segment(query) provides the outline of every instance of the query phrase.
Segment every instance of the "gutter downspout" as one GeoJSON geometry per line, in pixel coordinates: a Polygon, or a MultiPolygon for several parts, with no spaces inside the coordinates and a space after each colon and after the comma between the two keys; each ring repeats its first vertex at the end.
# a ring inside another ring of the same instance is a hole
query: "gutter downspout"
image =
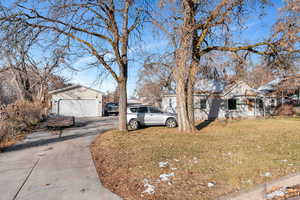
{"type": "Polygon", "coordinates": [[[57,102],[57,115],[60,115],[60,103],[62,99],[59,99],[57,102]]]}
{"type": "Polygon", "coordinates": [[[254,111],[254,116],[256,117],[257,116],[256,109],[257,100],[257,96],[255,96],[255,100],[254,111]]]}
{"type": "Polygon", "coordinates": [[[263,111],[264,113],[263,115],[265,118],[266,114],[265,103],[265,99],[266,99],[264,94],[263,101],[263,111]]]}

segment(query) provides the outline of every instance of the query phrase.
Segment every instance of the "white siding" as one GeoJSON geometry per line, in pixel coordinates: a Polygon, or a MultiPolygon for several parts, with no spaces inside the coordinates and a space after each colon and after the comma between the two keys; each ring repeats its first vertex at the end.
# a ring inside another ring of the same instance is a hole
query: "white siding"
{"type": "MultiPolygon", "coordinates": [[[[256,98],[248,94],[253,94],[253,89],[243,82],[239,82],[238,84],[232,86],[228,91],[221,95],[211,95],[207,96],[203,95],[194,95],[194,105],[195,119],[198,120],[216,119],[216,118],[220,119],[231,118],[247,117],[262,116],[263,114],[263,109],[258,107],[258,105],[255,106],[255,102],[256,98]],[[237,103],[237,110],[228,110],[228,99],[232,99],[230,98],[236,99],[237,103]],[[201,99],[207,99],[207,104],[205,109],[201,109],[199,105],[201,99]]],[[[169,112],[176,112],[176,95],[167,95],[163,97],[162,104],[162,110],[169,112]]]]}
{"type": "Polygon", "coordinates": [[[60,115],[67,116],[86,117],[90,117],[99,116],[99,113],[97,109],[98,101],[95,99],[77,99],[75,100],[61,100],[59,101],[58,114],[60,115]]]}
{"type": "Polygon", "coordinates": [[[103,109],[102,98],[102,94],[92,89],[87,88],[83,87],[79,87],[65,91],[60,92],[52,94],[52,113],[58,114],[60,115],[80,117],[93,117],[102,116],[103,109]]]}

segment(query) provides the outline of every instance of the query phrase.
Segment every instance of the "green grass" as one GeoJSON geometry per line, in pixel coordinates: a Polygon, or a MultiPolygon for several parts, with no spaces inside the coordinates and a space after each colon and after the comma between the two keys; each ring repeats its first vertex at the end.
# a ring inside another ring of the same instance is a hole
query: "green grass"
{"type": "Polygon", "coordinates": [[[226,122],[222,121],[216,121],[194,134],[177,133],[176,129],[170,129],[162,127],[147,128],[127,133],[121,133],[117,131],[110,131],[98,137],[92,148],[93,156],[101,178],[106,186],[127,199],[214,199],[221,195],[243,189],[249,189],[254,185],[268,181],[282,176],[300,171],[300,118],[278,118],[274,119],[240,120],[226,122]],[[143,182],[144,177],[148,179],[150,183],[155,186],[156,194],[140,196],[144,189],[143,182]],[[178,168],[172,171],[176,174],[171,180],[170,185],[164,182],[158,181],[160,174],[172,172],[171,168],[178,168]],[[159,168],[158,163],[166,160],[170,165],[169,169],[159,168]],[[210,182],[216,183],[214,187],[208,188],[206,184],[210,182]],[[268,172],[272,173],[270,177],[262,176],[268,172]]]}

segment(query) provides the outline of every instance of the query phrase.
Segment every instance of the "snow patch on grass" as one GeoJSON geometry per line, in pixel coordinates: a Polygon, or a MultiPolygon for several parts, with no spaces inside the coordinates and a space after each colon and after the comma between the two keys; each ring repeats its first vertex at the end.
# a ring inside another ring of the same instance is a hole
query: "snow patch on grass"
{"type": "Polygon", "coordinates": [[[159,167],[161,168],[165,168],[169,166],[169,163],[167,162],[159,162],[159,167]]]}
{"type": "Polygon", "coordinates": [[[276,190],[278,191],[275,191],[271,193],[267,194],[266,198],[267,196],[267,199],[273,199],[275,197],[283,197],[285,194],[285,192],[281,190],[276,190]]]}
{"type": "Polygon", "coordinates": [[[143,183],[144,181],[144,186],[145,190],[141,193],[143,194],[146,193],[151,195],[155,193],[155,186],[150,184],[148,179],[144,179],[143,183]]]}
{"type": "Polygon", "coordinates": [[[214,183],[210,182],[206,185],[210,188],[213,187],[216,185],[214,183]]]}
{"type": "Polygon", "coordinates": [[[166,174],[162,174],[159,176],[162,182],[163,181],[169,181],[171,176],[172,177],[175,175],[173,171],[172,173],[166,174]]]}
{"type": "Polygon", "coordinates": [[[269,172],[267,172],[261,175],[262,176],[267,177],[271,177],[273,175],[269,172]]]}

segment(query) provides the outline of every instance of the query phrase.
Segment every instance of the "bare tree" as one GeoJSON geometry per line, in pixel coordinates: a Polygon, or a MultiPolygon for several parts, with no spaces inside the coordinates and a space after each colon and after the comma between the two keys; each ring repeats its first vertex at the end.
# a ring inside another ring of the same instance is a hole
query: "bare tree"
{"type": "Polygon", "coordinates": [[[272,59],[277,59],[281,58],[282,52],[289,52],[289,49],[281,45],[279,38],[271,37],[253,44],[237,42],[232,36],[233,28],[242,27],[242,21],[247,15],[247,13],[256,12],[255,8],[260,7],[254,5],[261,5],[266,3],[266,1],[255,1],[227,0],[205,1],[184,0],[182,1],[175,1],[175,8],[172,16],[168,16],[169,20],[164,20],[169,22],[169,24],[173,24],[173,31],[154,20],[156,24],[167,34],[175,49],[176,67],[175,73],[178,122],[180,131],[194,131],[193,90],[196,75],[201,67],[201,62],[205,55],[213,51],[226,52],[234,52],[244,51],[268,57],[272,59]]]}
{"type": "Polygon", "coordinates": [[[161,55],[157,55],[153,54],[146,57],[143,66],[140,70],[138,75],[139,77],[137,84],[136,90],[138,97],[143,98],[143,100],[150,104],[160,105],[164,91],[170,91],[174,90],[174,80],[173,76],[174,62],[173,54],[167,53],[161,55]]]}
{"type": "Polygon", "coordinates": [[[31,48],[36,41],[39,34],[40,34],[40,30],[35,32],[29,31],[20,26],[16,26],[12,25],[9,29],[4,23],[1,30],[1,53],[3,65],[3,71],[9,70],[13,77],[11,78],[15,81],[18,93],[18,98],[22,100],[27,100],[32,101],[32,95],[33,91],[31,89],[30,80],[32,77],[29,71],[30,71],[28,64],[28,60],[29,52],[31,48]]]}
{"type": "Polygon", "coordinates": [[[119,89],[117,86],[114,91],[107,91],[104,97],[103,103],[106,104],[110,102],[119,102],[119,89]]]}
{"type": "Polygon", "coordinates": [[[64,85],[64,79],[54,74],[56,70],[66,65],[65,52],[65,47],[57,45],[53,48],[48,44],[45,45],[48,51],[48,55],[32,55],[34,50],[35,51],[43,49],[37,47],[42,47],[41,43],[45,43],[45,40],[40,39],[44,37],[43,30],[33,30],[30,28],[24,26],[12,24],[8,28],[3,24],[1,32],[1,51],[2,61],[4,66],[0,72],[1,73],[10,72],[11,76],[10,78],[15,82],[15,86],[18,92],[18,98],[22,100],[33,101],[39,101],[46,109],[48,106],[48,90],[57,87],[57,84],[64,85]]]}
{"type": "Polygon", "coordinates": [[[12,103],[16,101],[18,98],[17,90],[16,89],[17,87],[15,82],[11,77],[13,76],[11,72],[7,69],[1,69],[0,72],[0,105],[7,105],[12,103]],[[8,78],[9,76],[10,78],[8,78]]]}
{"type": "Polygon", "coordinates": [[[277,75],[276,74],[270,67],[266,66],[268,64],[266,63],[260,63],[256,65],[251,69],[251,70],[247,72],[247,76],[245,79],[245,80],[251,87],[256,88],[257,88],[275,79],[277,75]]]}
{"type": "Polygon", "coordinates": [[[128,48],[130,40],[130,36],[142,23],[144,15],[143,10],[145,7],[145,1],[140,1],[126,0],[122,1],[106,0],[77,0],[63,1],[57,0],[35,1],[22,1],[15,1],[15,7],[6,9],[1,19],[13,23],[21,23],[34,29],[41,29],[49,31],[49,34],[56,34],[58,40],[65,41],[69,41],[70,49],[74,49],[78,52],[78,48],[83,48],[87,54],[94,56],[97,60],[98,64],[105,68],[115,80],[118,84],[120,94],[119,105],[119,130],[126,131],[127,127],[126,113],[127,99],[128,58],[128,48]]]}

